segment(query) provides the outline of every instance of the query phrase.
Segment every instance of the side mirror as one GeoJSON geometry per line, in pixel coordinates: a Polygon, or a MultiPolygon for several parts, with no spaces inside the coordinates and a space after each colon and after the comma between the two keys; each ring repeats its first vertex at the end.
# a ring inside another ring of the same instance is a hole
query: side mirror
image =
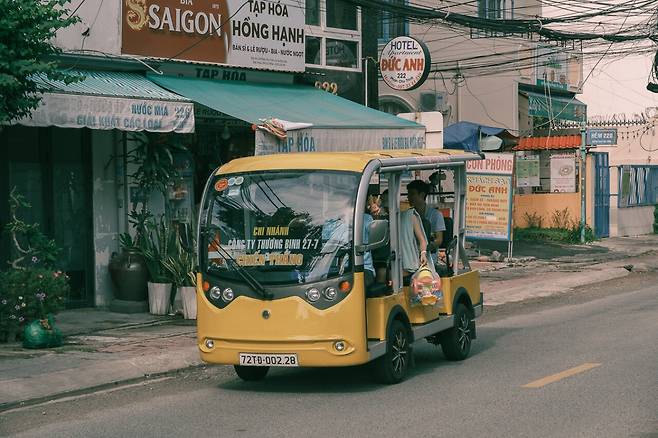
{"type": "Polygon", "coordinates": [[[362,254],[368,251],[385,246],[389,241],[389,220],[374,220],[370,223],[368,231],[369,235],[368,244],[360,245],[356,247],[357,254],[362,254]]]}

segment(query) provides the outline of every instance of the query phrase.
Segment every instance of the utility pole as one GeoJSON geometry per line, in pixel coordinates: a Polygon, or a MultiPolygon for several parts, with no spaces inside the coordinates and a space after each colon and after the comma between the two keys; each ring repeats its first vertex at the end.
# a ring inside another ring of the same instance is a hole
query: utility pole
{"type": "Polygon", "coordinates": [[[580,238],[581,244],[585,242],[586,211],[586,126],[585,121],[583,121],[580,128],[581,138],[580,150],[581,156],[580,188],[581,190],[581,210],[580,233],[580,238]]]}

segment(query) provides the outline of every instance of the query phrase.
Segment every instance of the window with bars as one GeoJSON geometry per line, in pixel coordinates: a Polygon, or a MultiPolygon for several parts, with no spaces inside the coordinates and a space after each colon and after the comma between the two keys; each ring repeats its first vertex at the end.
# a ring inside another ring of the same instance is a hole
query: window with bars
{"type": "Polygon", "coordinates": [[[658,166],[639,166],[629,165],[619,167],[618,207],[622,208],[649,205],[655,205],[658,201],[658,166]]]}

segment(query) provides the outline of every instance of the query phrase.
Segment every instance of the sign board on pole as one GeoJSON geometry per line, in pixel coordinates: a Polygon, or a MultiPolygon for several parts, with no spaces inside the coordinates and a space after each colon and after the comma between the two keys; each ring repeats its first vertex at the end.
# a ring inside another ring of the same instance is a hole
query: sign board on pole
{"type": "Polygon", "coordinates": [[[617,129],[615,128],[602,129],[596,128],[588,128],[586,136],[586,144],[591,146],[610,145],[617,145],[617,129]]]}
{"type": "Polygon", "coordinates": [[[466,238],[474,239],[510,241],[512,228],[512,199],[513,190],[512,183],[514,164],[514,154],[494,153],[487,153],[484,160],[467,162],[467,190],[465,216],[466,238]]]}
{"type": "Polygon", "coordinates": [[[401,36],[393,39],[388,42],[381,52],[379,62],[382,78],[387,85],[393,89],[398,90],[412,90],[422,85],[429,73],[431,61],[430,53],[425,44],[413,38],[405,36],[401,36]]]}

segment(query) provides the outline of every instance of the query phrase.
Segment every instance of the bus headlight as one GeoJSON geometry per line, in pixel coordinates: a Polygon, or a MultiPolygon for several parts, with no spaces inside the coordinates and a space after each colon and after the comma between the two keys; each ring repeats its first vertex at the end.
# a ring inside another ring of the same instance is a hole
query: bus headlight
{"type": "Polygon", "coordinates": [[[327,287],[324,291],[324,295],[326,299],[332,301],[336,299],[337,295],[337,289],[333,287],[327,287]]]}
{"type": "Polygon", "coordinates": [[[345,343],[342,341],[338,341],[334,343],[334,348],[337,350],[335,351],[341,352],[345,350],[345,343]]]}
{"type": "Polygon", "coordinates": [[[229,302],[233,300],[234,296],[234,293],[232,289],[231,288],[227,288],[223,290],[222,294],[222,298],[225,302],[229,302]]]}
{"type": "Polygon", "coordinates": [[[316,288],[311,288],[306,291],[306,295],[307,299],[311,302],[316,302],[320,297],[320,291],[316,288]]]}
{"type": "Polygon", "coordinates": [[[219,287],[215,286],[210,289],[209,294],[210,298],[214,300],[219,300],[221,297],[221,291],[219,287]]]}

